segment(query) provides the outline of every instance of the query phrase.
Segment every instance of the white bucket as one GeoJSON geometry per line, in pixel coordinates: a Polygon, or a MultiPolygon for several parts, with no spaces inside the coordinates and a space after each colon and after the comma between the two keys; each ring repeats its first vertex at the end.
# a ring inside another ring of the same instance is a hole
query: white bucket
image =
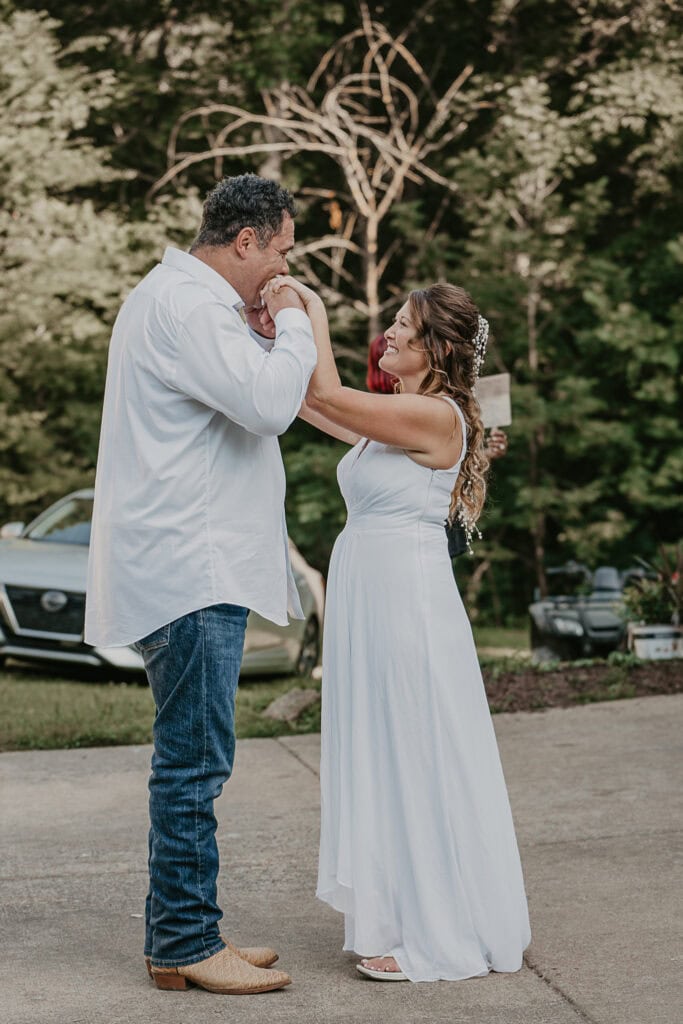
{"type": "Polygon", "coordinates": [[[678,658],[683,658],[683,628],[673,625],[636,625],[629,622],[628,633],[628,646],[638,658],[652,660],[678,658]]]}

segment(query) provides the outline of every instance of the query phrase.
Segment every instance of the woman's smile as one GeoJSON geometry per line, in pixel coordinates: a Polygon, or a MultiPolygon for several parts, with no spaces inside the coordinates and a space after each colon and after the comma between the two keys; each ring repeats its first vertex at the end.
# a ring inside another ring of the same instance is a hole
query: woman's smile
{"type": "Polygon", "coordinates": [[[415,326],[410,316],[409,304],[405,303],[398,312],[392,324],[385,330],[386,348],[379,362],[379,366],[402,381],[403,390],[417,390],[413,385],[419,383],[426,371],[427,363],[425,352],[419,342],[415,326]]]}

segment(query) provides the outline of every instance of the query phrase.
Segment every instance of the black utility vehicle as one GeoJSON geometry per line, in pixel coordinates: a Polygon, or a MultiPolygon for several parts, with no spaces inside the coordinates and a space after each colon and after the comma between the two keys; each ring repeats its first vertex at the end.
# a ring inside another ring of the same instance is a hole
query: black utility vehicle
{"type": "Polygon", "coordinates": [[[644,571],[634,568],[622,572],[611,566],[598,567],[593,573],[583,564],[571,561],[563,566],[546,570],[550,592],[544,599],[536,590],[533,603],[529,606],[532,658],[536,663],[553,660],[574,660],[582,658],[602,657],[624,645],[626,629],[621,602],[624,586],[635,576],[642,576],[644,571]]]}

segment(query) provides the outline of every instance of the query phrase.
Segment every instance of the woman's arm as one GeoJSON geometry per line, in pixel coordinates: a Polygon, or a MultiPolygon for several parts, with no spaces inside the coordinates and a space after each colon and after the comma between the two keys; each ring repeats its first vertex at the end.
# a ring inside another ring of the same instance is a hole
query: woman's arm
{"type": "Polygon", "coordinates": [[[336,424],[330,420],[320,412],[314,411],[305,400],[298,414],[299,418],[312,425],[321,431],[352,446],[358,443],[361,439],[361,435],[352,432],[336,424]]]}
{"type": "Polygon", "coordinates": [[[324,305],[317,294],[293,278],[285,277],[269,285],[264,293],[267,302],[269,289],[287,285],[293,287],[302,299],[311,322],[318,355],[317,364],[309,384],[305,402],[313,412],[319,413],[327,420],[353,434],[418,453],[430,455],[450,466],[456,461],[462,444],[461,429],[452,407],[442,399],[414,394],[383,395],[369,393],[342,386],[331,346],[327,316],[324,305]]]}

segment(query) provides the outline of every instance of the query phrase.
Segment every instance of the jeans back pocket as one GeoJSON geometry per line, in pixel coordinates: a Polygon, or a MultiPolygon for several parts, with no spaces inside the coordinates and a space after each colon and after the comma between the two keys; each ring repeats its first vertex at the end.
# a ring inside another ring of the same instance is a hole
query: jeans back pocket
{"type": "Polygon", "coordinates": [[[170,638],[170,622],[155,630],[135,643],[135,647],[141,652],[148,651],[167,646],[170,638]]]}

